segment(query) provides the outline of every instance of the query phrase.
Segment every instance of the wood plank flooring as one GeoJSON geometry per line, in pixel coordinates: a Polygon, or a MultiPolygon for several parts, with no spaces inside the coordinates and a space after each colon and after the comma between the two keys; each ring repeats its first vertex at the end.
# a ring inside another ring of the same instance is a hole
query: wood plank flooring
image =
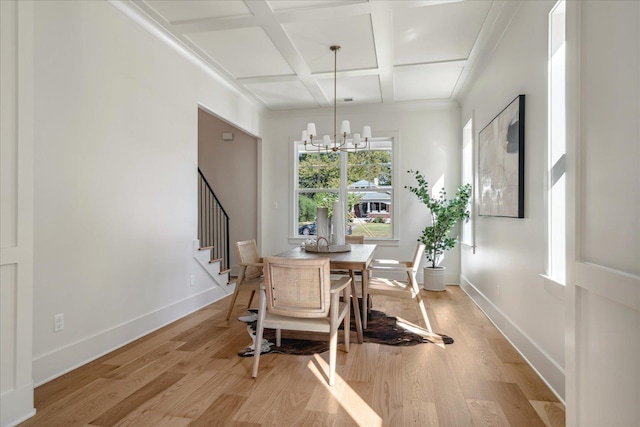
{"type": "MultiPolygon", "coordinates": [[[[358,345],[353,336],[350,353],[344,353],[339,346],[336,386],[328,387],[323,374],[328,367],[328,353],[313,356],[265,355],[261,357],[258,378],[251,379],[252,358],[241,358],[236,354],[250,343],[245,324],[235,319],[245,312],[249,294],[241,291],[231,321],[224,321],[229,298],[213,304],[42,386],[35,390],[36,415],[21,426],[262,426],[266,425],[289,426],[543,426],[565,426],[564,406],[458,286],[448,286],[446,292],[423,292],[434,331],[452,336],[456,343],[443,347],[428,343],[411,347],[394,347],[368,343],[358,345]]],[[[417,323],[420,316],[412,301],[377,296],[373,308],[417,323]]]]}

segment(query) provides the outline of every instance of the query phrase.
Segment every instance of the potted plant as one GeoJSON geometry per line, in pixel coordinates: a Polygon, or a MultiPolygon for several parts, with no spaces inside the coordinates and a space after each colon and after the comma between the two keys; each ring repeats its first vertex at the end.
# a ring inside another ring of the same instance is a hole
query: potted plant
{"type": "Polygon", "coordinates": [[[407,172],[413,174],[417,182],[417,186],[404,186],[411,192],[416,195],[421,202],[426,205],[431,215],[431,224],[424,229],[418,240],[425,245],[425,253],[427,264],[424,269],[424,287],[428,290],[445,290],[444,275],[445,268],[439,265],[443,258],[444,252],[455,247],[459,237],[450,235],[453,228],[459,221],[467,221],[470,215],[468,204],[471,194],[471,184],[464,184],[459,187],[454,198],[447,199],[445,189],[440,190],[438,197],[433,197],[429,190],[429,185],[424,176],[417,171],[410,170],[407,172]]]}

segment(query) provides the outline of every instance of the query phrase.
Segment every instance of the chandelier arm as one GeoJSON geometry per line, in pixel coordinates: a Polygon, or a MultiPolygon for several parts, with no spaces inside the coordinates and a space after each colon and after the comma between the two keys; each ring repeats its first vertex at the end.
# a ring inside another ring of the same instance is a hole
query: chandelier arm
{"type": "Polygon", "coordinates": [[[315,123],[309,123],[307,133],[303,132],[303,137],[305,148],[309,145],[319,150],[323,147],[328,153],[329,151],[336,152],[340,151],[347,152],[357,152],[359,148],[366,149],[369,145],[370,126],[363,127],[364,144],[361,146],[360,134],[354,134],[353,146],[351,149],[348,145],[347,135],[350,131],[349,122],[346,120],[346,128],[343,123],[344,132],[341,128],[341,133],[342,141],[338,142],[337,133],[337,52],[342,47],[338,45],[331,45],[330,50],[334,52],[334,99],[333,112],[334,116],[333,131],[333,146],[330,148],[331,141],[323,140],[324,144],[320,143],[314,143],[313,139],[315,131],[315,123]]]}

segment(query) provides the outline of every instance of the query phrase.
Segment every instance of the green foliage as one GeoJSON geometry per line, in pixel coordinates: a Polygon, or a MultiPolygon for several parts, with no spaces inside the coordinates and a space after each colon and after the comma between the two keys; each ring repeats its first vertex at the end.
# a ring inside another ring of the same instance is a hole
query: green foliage
{"type": "Polygon", "coordinates": [[[392,175],[392,170],[391,166],[392,160],[392,156],[391,151],[379,150],[368,150],[348,154],[348,180],[350,184],[362,180],[374,181],[374,177],[378,179],[378,185],[383,186],[390,186],[392,183],[391,179],[392,175]]]}
{"type": "Polygon", "coordinates": [[[299,158],[299,166],[298,170],[299,180],[299,188],[339,188],[340,182],[340,162],[339,155],[335,153],[302,153],[299,158]]]}
{"type": "MultiPolygon", "coordinates": [[[[336,189],[340,187],[340,154],[331,152],[325,152],[315,153],[303,153],[299,154],[298,177],[298,187],[305,189],[336,189]]],[[[390,151],[380,150],[365,150],[355,153],[348,153],[347,179],[350,184],[362,180],[374,181],[377,177],[379,185],[384,186],[391,185],[391,178],[392,174],[391,167],[392,156],[390,151]]]]}
{"type": "Polygon", "coordinates": [[[432,224],[425,228],[418,240],[426,245],[425,255],[428,262],[435,268],[440,262],[445,251],[452,249],[458,241],[458,236],[450,236],[451,231],[458,221],[468,221],[470,214],[468,204],[471,194],[471,184],[466,184],[459,187],[453,199],[446,199],[446,191],[441,190],[438,197],[432,197],[429,189],[429,185],[425,178],[417,171],[410,170],[407,172],[414,175],[417,182],[417,187],[405,186],[411,192],[416,195],[421,202],[426,205],[431,214],[432,224]]]}
{"type": "Polygon", "coordinates": [[[303,194],[299,194],[299,221],[304,222],[309,222],[314,220],[316,215],[316,205],[315,201],[311,198],[303,194]]]}

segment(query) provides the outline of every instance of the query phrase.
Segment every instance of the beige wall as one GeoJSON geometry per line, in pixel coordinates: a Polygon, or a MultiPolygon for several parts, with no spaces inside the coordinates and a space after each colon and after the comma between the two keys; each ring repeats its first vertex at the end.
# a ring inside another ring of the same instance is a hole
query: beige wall
{"type": "Polygon", "coordinates": [[[199,109],[198,114],[198,165],[230,218],[230,266],[233,273],[237,272],[238,266],[237,256],[235,250],[235,241],[257,239],[257,189],[258,163],[257,152],[258,144],[256,138],[243,132],[206,111],[199,109]],[[222,141],[222,132],[232,132],[234,137],[232,141],[222,141]]]}

